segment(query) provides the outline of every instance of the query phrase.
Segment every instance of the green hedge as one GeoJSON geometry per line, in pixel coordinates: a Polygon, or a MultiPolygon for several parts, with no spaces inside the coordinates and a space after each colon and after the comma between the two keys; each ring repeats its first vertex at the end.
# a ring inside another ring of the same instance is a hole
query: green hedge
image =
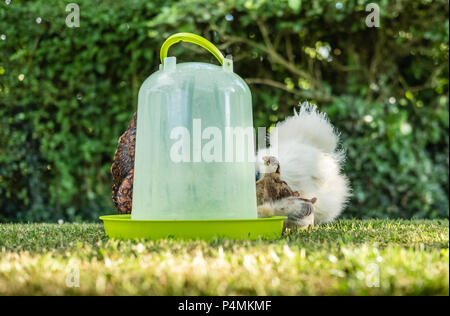
{"type": "MultiPolygon", "coordinates": [[[[317,103],[342,132],[343,146],[349,156],[345,168],[354,189],[354,197],[345,214],[356,217],[448,217],[449,161],[448,62],[449,14],[448,1],[377,1],[381,9],[381,28],[365,27],[365,6],[369,1],[236,0],[232,1],[193,0],[185,1],[102,1],[80,0],[81,24],[79,28],[67,28],[65,7],[70,1],[45,0],[25,1],[12,0],[8,6],[3,0],[0,5],[0,33],[7,37],[0,41],[0,221],[19,221],[88,220],[113,210],[110,194],[111,178],[109,170],[118,138],[125,129],[136,107],[137,92],[144,79],[158,68],[159,46],[172,32],[187,31],[203,35],[219,45],[222,50],[234,56],[236,72],[249,81],[253,94],[255,126],[269,126],[291,114],[295,104],[307,100],[317,103]]],[[[195,60],[214,62],[213,57],[190,45],[177,45],[170,51],[183,61],[195,60]]]]}

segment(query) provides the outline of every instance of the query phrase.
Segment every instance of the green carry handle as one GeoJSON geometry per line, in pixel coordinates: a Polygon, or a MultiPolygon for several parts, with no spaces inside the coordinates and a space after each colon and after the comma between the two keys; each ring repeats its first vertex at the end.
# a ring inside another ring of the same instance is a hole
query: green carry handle
{"type": "Polygon", "coordinates": [[[161,64],[164,64],[164,60],[167,56],[169,48],[173,45],[181,41],[193,43],[198,45],[204,48],[214,55],[222,66],[224,57],[220,51],[216,46],[206,39],[198,35],[191,33],[177,33],[172,35],[168,38],[166,40],[163,44],[160,51],[160,56],[161,64]]]}

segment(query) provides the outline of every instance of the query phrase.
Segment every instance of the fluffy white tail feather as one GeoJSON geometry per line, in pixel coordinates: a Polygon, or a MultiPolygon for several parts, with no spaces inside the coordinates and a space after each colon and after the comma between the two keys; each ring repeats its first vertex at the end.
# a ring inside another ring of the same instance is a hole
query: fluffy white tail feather
{"type": "Polygon", "coordinates": [[[282,145],[283,142],[287,142],[296,139],[301,143],[311,145],[327,153],[334,153],[339,141],[339,135],[329,121],[329,120],[325,113],[320,113],[317,109],[317,105],[312,105],[306,102],[300,105],[300,108],[298,112],[294,110],[294,115],[277,124],[278,136],[271,137],[270,140],[272,146],[276,146],[276,142],[278,139],[278,145],[282,145]]]}

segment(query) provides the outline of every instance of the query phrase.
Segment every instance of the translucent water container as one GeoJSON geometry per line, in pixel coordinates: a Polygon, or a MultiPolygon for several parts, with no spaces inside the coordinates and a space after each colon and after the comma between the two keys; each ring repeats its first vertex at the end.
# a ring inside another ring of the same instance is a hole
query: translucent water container
{"type": "Polygon", "coordinates": [[[256,202],[254,158],[254,140],[251,98],[250,90],[244,80],[234,73],[232,60],[225,58],[213,44],[201,37],[190,33],[179,33],[168,38],[161,48],[161,62],[160,69],[145,80],[139,91],[138,106],[132,214],[132,220],[247,219],[257,219],[256,202]],[[221,65],[201,63],[176,63],[176,57],[166,57],[169,47],[180,40],[198,44],[214,54],[221,65]]]}

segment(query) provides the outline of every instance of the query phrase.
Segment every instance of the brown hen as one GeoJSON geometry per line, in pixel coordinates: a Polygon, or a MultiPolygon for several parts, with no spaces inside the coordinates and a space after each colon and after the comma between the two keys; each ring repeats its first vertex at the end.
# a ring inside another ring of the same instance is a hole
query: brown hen
{"type": "Polygon", "coordinates": [[[136,137],[136,127],[137,115],[135,112],[127,130],[121,135],[118,142],[118,146],[115,153],[113,163],[111,167],[111,172],[113,176],[112,198],[116,209],[117,209],[120,214],[131,214],[134,170],[135,149],[136,137]]]}

